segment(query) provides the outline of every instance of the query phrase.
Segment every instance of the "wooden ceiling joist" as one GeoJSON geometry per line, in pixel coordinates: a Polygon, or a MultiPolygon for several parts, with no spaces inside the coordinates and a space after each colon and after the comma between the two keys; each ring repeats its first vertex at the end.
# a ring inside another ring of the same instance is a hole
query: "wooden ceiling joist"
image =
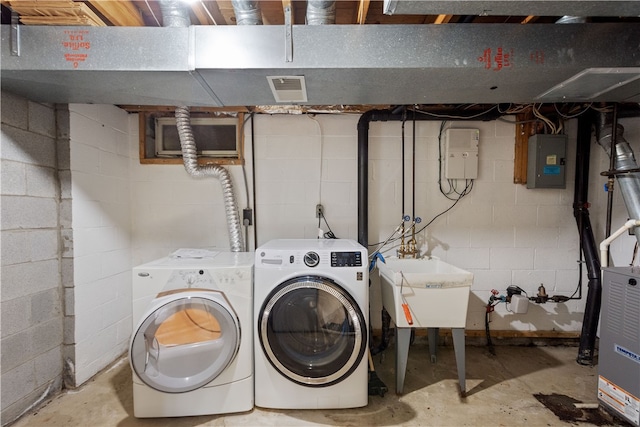
{"type": "Polygon", "coordinates": [[[39,1],[17,0],[8,0],[7,3],[12,10],[20,15],[20,19],[23,24],[34,25],[74,25],[97,26],[106,26],[106,23],[87,5],[83,3],[70,0],[53,0],[39,1]]]}
{"type": "Polygon", "coordinates": [[[134,4],[127,0],[116,1],[106,0],[89,0],[88,2],[100,13],[111,22],[114,26],[144,26],[145,24],[140,11],[134,4]]]}
{"type": "Polygon", "coordinates": [[[363,26],[366,22],[367,17],[370,4],[370,0],[361,0],[359,1],[358,10],[357,23],[363,26]]]}
{"type": "Polygon", "coordinates": [[[438,16],[434,22],[434,24],[438,24],[449,23],[453,17],[453,15],[438,15],[438,16]]]}

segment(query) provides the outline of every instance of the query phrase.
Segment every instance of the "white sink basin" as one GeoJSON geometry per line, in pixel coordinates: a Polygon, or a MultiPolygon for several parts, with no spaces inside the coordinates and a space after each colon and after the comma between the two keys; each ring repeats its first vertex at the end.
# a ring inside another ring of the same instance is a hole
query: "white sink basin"
{"type": "Polygon", "coordinates": [[[473,281],[473,274],[435,258],[409,259],[400,259],[392,257],[387,259],[385,263],[378,261],[377,266],[381,281],[382,304],[387,309],[397,327],[414,327],[421,328],[442,327],[465,328],[470,288],[473,281]],[[403,302],[408,305],[413,323],[411,325],[402,307],[403,302]]]}

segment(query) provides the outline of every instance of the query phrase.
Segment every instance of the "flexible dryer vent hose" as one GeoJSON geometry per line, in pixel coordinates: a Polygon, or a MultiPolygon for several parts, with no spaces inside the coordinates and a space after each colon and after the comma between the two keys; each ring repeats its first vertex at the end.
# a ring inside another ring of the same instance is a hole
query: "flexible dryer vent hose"
{"type": "Polygon", "coordinates": [[[181,145],[184,166],[186,170],[191,176],[198,177],[212,176],[218,178],[222,186],[230,243],[230,250],[233,252],[240,252],[244,250],[241,228],[241,223],[231,177],[227,169],[219,165],[199,165],[197,159],[197,154],[196,145],[191,127],[190,114],[189,107],[181,106],[176,108],[175,114],[178,133],[181,145]]]}

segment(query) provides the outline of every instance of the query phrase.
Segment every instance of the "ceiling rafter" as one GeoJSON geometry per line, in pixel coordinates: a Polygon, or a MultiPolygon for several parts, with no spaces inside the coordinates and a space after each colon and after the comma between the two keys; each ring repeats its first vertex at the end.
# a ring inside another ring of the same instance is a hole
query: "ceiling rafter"
{"type": "Polygon", "coordinates": [[[145,24],[140,11],[135,5],[128,0],[118,1],[96,0],[89,0],[88,3],[109,20],[113,25],[120,26],[144,26],[145,24]]]}
{"type": "Polygon", "coordinates": [[[365,24],[370,4],[370,0],[361,0],[359,1],[358,10],[357,23],[361,25],[365,24]]]}
{"type": "Polygon", "coordinates": [[[434,22],[434,24],[445,24],[450,22],[454,15],[438,15],[434,22]]]}

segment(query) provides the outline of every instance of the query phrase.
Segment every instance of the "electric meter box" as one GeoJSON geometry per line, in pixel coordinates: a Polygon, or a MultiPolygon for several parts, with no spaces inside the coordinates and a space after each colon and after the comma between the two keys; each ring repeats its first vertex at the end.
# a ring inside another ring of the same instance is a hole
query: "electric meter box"
{"type": "Polygon", "coordinates": [[[454,129],[447,129],[445,133],[445,179],[476,179],[478,172],[478,159],[479,129],[454,129]]]}
{"type": "Polygon", "coordinates": [[[566,155],[567,135],[545,134],[537,134],[530,137],[528,141],[527,188],[566,188],[566,155]]]}

